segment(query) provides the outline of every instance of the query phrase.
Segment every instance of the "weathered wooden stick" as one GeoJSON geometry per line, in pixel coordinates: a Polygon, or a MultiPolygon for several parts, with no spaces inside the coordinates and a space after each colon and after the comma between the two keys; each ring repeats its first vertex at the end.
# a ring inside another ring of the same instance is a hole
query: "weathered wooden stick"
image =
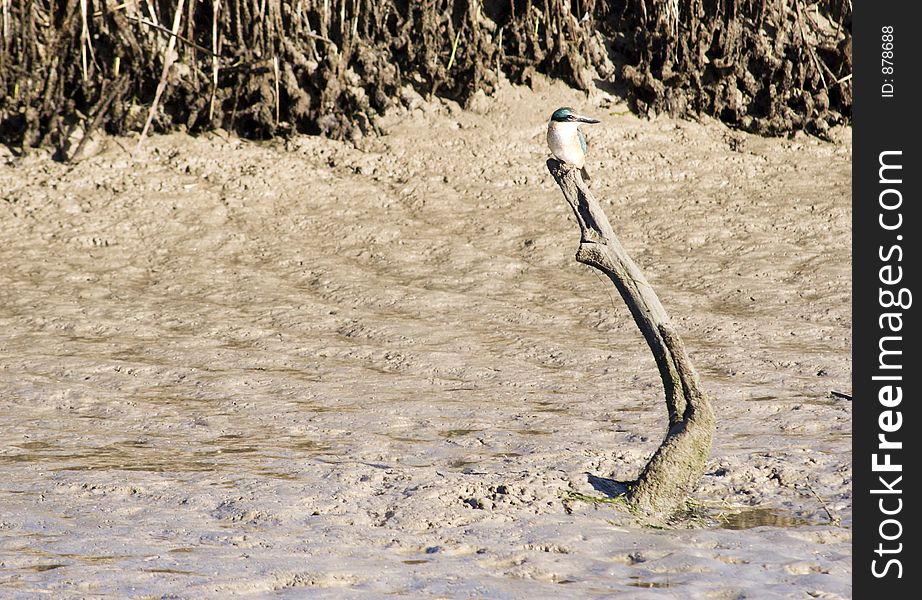
{"type": "Polygon", "coordinates": [[[636,481],[629,486],[628,499],[636,508],[649,514],[665,515],[675,511],[695,487],[703,474],[710,451],[715,422],[713,410],[678,334],[672,325],[657,296],[643,274],[621,245],[601,207],[583,181],[579,171],[554,159],[549,159],[547,165],[573,211],[580,229],[581,237],[575,260],[597,269],[610,278],[624,300],[653,354],[663,383],[670,424],[664,440],[644,468],[636,481]]]}

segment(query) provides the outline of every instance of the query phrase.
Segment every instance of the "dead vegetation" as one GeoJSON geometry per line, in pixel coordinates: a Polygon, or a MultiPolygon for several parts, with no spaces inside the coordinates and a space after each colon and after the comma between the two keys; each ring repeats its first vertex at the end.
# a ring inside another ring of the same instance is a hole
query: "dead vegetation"
{"type": "Polygon", "coordinates": [[[712,114],[738,127],[771,134],[807,127],[820,134],[829,124],[850,118],[850,0],[764,2],[751,0],[631,0],[608,2],[593,0],[433,0],[429,2],[353,0],[0,0],[0,141],[15,147],[54,146],[69,157],[80,140],[97,127],[115,135],[144,129],[201,131],[221,127],[248,137],[262,138],[299,131],[346,139],[375,131],[375,116],[403,98],[405,86],[466,103],[480,91],[490,95],[501,75],[526,84],[539,71],[585,90],[597,84],[623,86],[633,110],[677,115],[712,114]]]}
{"type": "Polygon", "coordinates": [[[623,71],[632,108],[638,112],[667,112],[672,115],[708,114],[746,130],[773,136],[801,128],[822,136],[830,125],[850,122],[852,101],[851,62],[851,0],[783,0],[772,2],[761,0],[667,0],[663,1],[627,0],[625,12],[616,18],[614,29],[625,32],[623,47],[630,58],[623,71]]]}

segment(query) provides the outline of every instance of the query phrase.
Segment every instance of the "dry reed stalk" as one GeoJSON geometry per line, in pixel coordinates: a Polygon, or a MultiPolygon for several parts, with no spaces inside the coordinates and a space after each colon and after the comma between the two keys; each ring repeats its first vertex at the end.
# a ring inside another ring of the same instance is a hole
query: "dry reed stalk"
{"type": "Polygon", "coordinates": [[[274,75],[275,101],[275,124],[277,128],[280,121],[280,71],[278,58],[276,54],[272,59],[274,75]]]}
{"type": "Polygon", "coordinates": [[[174,51],[175,43],[181,22],[184,0],[178,0],[172,28],[172,34],[167,45],[167,49],[164,53],[162,74],[159,81],[154,100],[150,108],[149,113],[136,148],[135,152],[140,151],[143,143],[153,119],[155,113],[161,96],[165,88],[170,67],[175,59],[174,51]]]}
{"type": "Polygon", "coordinates": [[[359,17],[359,10],[357,6],[353,4],[354,15],[353,16],[352,33],[352,37],[355,38],[357,37],[357,29],[359,17]]]}
{"type": "Polygon", "coordinates": [[[146,5],[152,22],[156,25],[160,25],[159,20],[157,17],[156,12],[151,0],[146,0],[146,5]]]}
{"type": "Polygon", "coordinates": [[[10,29],[9,24],[10,0],[0,0],[0,11],[2,11],[2,17],[0,17],[0,21],[2,21],[2,38],[5,46],[10,29]]]}
{"type": "MultiPolygon", "coordinates": [[[[318,39],[321,37],[313,32],[308,15],[306,13],[303,15],[307,31],[304,33],[309,37],[313,39],[318,39]]],[[[311,43],[310,47],[314,60],[319,63],[321,59],[317,51],[315,43],[311,43]]]]}
{"type": "Polygon", "coordinates": [[[463,29],[463,23],[455,37],[453,44],[449,62],[446,69],[450,71],[454,63],[456,52],[460,39],[463,29]]]}
{"type": "Polygon", "coordinates": [[[80,36],[81,54],[82,77],[84,82],[88,81],[87,64],[87,46],[89,43],[87,5],[87,0],[80,0],[81,20],[81,32],[80,36]]]}
{"type": "Polygon", "coordinates": [[[212,122],[214,114],[214,106],[218,84],[219,65],[218,62],[218,21],[220,10],[220,0],[213,0],[213,6],[212,49],[212,88],[209,106],[209,122],[212,122]]]}

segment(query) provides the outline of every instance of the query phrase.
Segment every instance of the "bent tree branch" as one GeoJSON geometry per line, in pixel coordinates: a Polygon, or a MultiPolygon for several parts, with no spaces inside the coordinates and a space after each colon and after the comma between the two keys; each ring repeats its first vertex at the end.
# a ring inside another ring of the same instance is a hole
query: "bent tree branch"
{"type": "Polygon", "coordinates": [[[601,207],[582,180],[578,169],[572,169],[554,159],[548,159],[547,166],[575,215],[581,235],[576,261],[598,269],[610,279],[627,305],[653,354],[663,383],[669,419],[669,426],[664,440],[630,487],[626,497],[634,507],[648,514],[666,515],[675,511],[694,488],[703,474],[710,451],[715,422],[713,410],[680,338],[654,291],[636,264],[622,247],[601,207]]]}

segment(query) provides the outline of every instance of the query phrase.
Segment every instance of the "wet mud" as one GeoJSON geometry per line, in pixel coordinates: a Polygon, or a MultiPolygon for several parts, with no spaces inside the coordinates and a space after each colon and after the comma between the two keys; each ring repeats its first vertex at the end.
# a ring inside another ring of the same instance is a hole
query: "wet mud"
{"type": "Polygon", "coordinates": [[[383,136],[346,143],[311,136],[258,144],[224,134],[155,136],[132,158],[135,138],[100,138],[74,166],[54,162],[42,150],[21,158],[0,148],[0,416],[0,584],[4,597],[294,597],[440,597],[607,596],[620,591],[633,598],[850,596],[850,402],[830,392],[850,393],[850,129],[831,129],[832,142],[804,136],[772,140],[732,131],[714,121],[639,120],[617,99],[597,92],[590,96],[536,79],[535,90],[503,84],[481,113],[464,111],[452,101],[419,99],[382,119],[383,136]],[[545,166],[544,126],[552,109],[571,104],[603,121],[589,132],[591,182],[622,242],[656,288],[712,397],[719,420],[708,470],[682,518],[661,530],[608,501],[602,480],[630,480],[665,433],[666,411],[654,362],[615,291],[573,259],[579,231],[545,166]]]}

